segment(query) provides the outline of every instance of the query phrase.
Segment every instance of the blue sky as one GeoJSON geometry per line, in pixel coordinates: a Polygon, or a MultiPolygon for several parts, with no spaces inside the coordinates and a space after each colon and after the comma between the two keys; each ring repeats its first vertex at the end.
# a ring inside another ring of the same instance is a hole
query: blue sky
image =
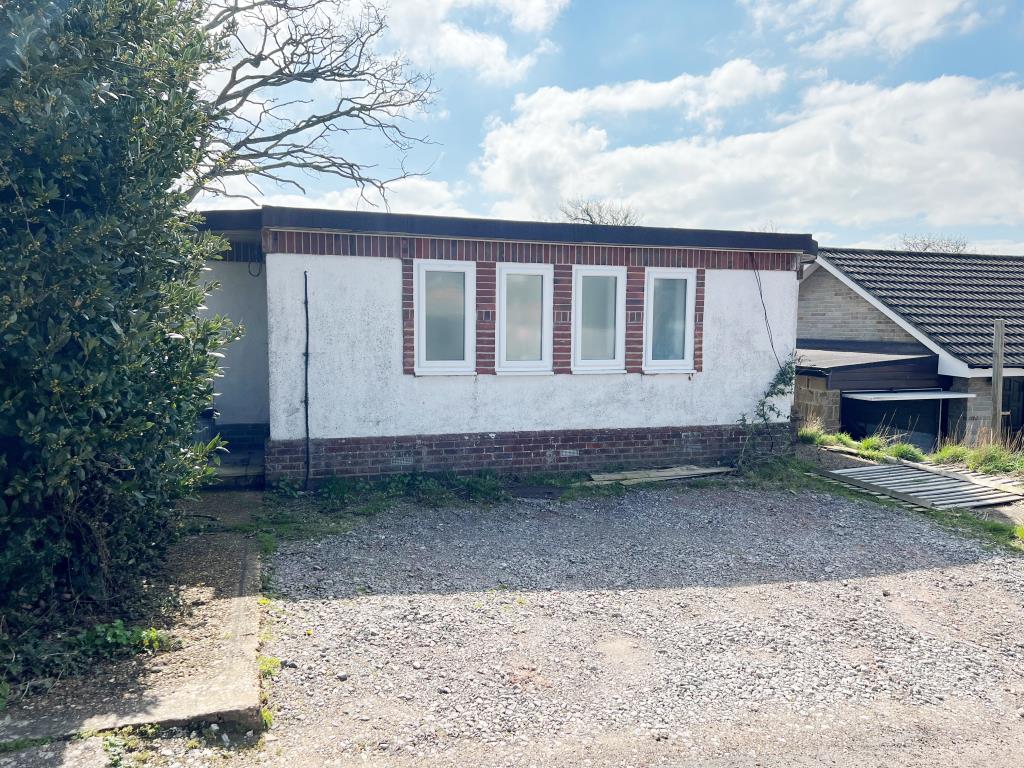
{"type": "MultiPolygon", "coordinates": [[[[433,71],[439,94],[426,113],[415,117],[412,127],[435,142],[413,152],[406,165],[430,173],[395,185],[387,204],[393,211],[555,219],[560,198],[582,196],[623,201],[639,211],[645,224],[813,232],[823,244],[892,246],[904,232],[966,235],[976,250],[1024,253],[1024,0],[699,0],[614,2],[599,0],[391,0],[387,46],[403,52],[416,67],[433,71]]],[[[328,178],[309,183],[304,199],[284,190],[263,189],[267,202],[332,207],[368,207],[353,191],[328,178]]],[[[392,168],[397,157],[363,142],[337,148],[392,168]]]]}

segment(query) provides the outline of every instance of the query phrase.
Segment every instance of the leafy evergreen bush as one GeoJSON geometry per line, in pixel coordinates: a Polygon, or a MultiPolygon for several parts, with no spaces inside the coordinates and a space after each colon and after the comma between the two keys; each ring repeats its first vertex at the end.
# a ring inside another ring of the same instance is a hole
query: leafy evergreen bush
{"type": "Polygon", "coordinates": [[[199,235],[175,186],[201,163],[196,147],[207,126],[206,110],[193,85],[215,53],[200,29],[201,5],[193,0],[6,0],[0,10],[0,556],[0,678],[29,674],[13,649],[33,634],[76,616],[96,615],[135,590],[159,560],[172,528],[174,501],[196,488],[207,472],[207,455],[214,445],[193,446],[191,438],[198,412],[209,403],[218,350],[234,332],[226,320],[197,318],[206,290],[201,279],[202,264],[222,247],[219,240],[199,235]]]}

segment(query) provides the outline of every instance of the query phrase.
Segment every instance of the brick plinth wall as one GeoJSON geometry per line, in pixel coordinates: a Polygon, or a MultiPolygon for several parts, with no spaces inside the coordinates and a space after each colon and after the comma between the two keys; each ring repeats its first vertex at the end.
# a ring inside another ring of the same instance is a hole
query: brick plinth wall
{"type": "MultiPolygon", "coordinates": [[[[515,432],[320,439],[311,440],[311,477],[315,482],[337,476],[375,476],[412,472],[472,472],[488,469],[503,472],[593,470],[612,467],[642,467],[679,464],[715,465],[735,462],[746,436],[738,425],[712,426],[515,432]]],[[[304,478],[304,440],[270,440],[266,448],[266,474],[268,481],[304,478]]],[[[751,443],[752,451],[786,453],[793,449],[789,423],[780,423],[751,443]]]]}

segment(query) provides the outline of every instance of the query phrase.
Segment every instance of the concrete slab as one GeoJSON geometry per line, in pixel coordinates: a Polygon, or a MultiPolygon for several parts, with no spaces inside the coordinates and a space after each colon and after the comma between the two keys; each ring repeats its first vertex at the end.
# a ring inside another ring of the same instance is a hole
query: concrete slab
{"type": "MultiPolygon", "coordinates": [[[[0,743],[21,739],[67,738],[77,734],[143,724],[178,725],[199,721],[234,723],[250,729],[260,725],[260,683],[256,657],[259,638],[259,556],[254,542],[234,533],[215,533],[190,537],[172,551],[171,566],[179,575],[179,588],[185,612],[170,632],[183,642],[179,650],[134,658],[98,668],[93,675],[59,681],[49,692],[11,705],[0,718],[0,743]]],[[[218,494],[211,496],[213,504],[226,497],[251,497],[256,504],[260,494],[218,494]]]]}
{"type": "Polygon", "coordinates": [[[103,748],[103,741],[100,736],[81,740],[57,741],[32,747],[16,752],[0,755],[0,768],[107,768],[110,764],[109,756],[103,748]]]}

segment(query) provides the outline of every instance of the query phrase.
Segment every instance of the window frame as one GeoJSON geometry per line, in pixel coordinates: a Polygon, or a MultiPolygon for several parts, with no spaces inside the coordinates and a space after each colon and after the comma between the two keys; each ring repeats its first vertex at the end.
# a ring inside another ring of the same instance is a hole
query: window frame
{"type": "Polygon", "coordinates": [[[626,374],[625,358],[626,336],[626,292],[627,270],[626,266],[596,265],[573,265],[572,303],[572,325],[571,340],[572,344],[571,369],[574,374],[626,374]],[[614,358],[606,360],[582,360],[581,355],[582,325],[582,280],[588,276],[616,277],[615,346],[616,354],[614,358]]]}
{"type": "Polygon", "coordinates": [[[432,259],[415,259],[414,264],[413,307],[414,315],[414,350],[415,356],[414,371],[415,375],[475,375],[477,367],[476,338],[476,262],[432,259]],[[432,271],[464,273],[465,296],[464,301],[464,361],[429,361],[425,359],[426,346],[425,333],[426,314],[425,307],[425,274],[432,271]]]}
{"type": "Polygon", "coordinates": [[[497,321],[495,325],[495,347],[496,351],[495,372],[502,375],[517,374],[552,374],[553,367],[553,265],[546,264],[501,262],[497,264],[496,277],[497,321]],[[536,275],[542,278],[542,294],[541,361],[507,361],[506,356],[507,299],[506,295],[507,287],[506,276],[516,274],[536,275]]]}
{"type": "Polygon", "coordinates": [[[644,300],[644,341],[643,372],[652,374],[663,373],[695,373],[695,309],[697,270],[692,268],[655,267],[645,269],[644,300]],[[684,342],[687,355],[683,360],[653,360],[653,321],[654,283],[656,279],[679,279],[687,281],[685,313],[685,331],[684,342]]]}

